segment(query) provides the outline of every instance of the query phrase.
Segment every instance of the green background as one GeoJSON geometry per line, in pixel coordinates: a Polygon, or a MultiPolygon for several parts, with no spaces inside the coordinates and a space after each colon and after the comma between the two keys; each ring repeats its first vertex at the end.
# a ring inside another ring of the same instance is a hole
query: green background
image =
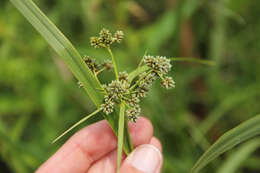
{"type": "MultiPolygon", "coordinates": [[[[94,56],[99,62],[110,57],[105,50],[96,50],[89,45],[89,37],[95,35],[104,27],[109,29],[113,32],[119,29],[124,31],[126,37],[121,45],[113,45],[112,49],[117,59],[120,71],[133,71],[146,50],[153,55],[161,55],[169,57],[194,57],[215,61],[217,66],[209,66],[192,63],[173,62],[173,69],[170,74],[176,82],[176,88],[171,90],[162,89],[158,81],[154,86],[148,97],[142,102],[142,113],[153,122],[155,135],[161,140],[164,151],[164,163],[163,172],[176,173],[187,173],[205,150],[223,133],[260,112],[259,100],[260,96],[260,1],[256,0],[245,1],[239,0],[217,0],[213,1],[201,0],[83,0],[74,1],[53,0],[37,0],[36,3],[71,41],[82,55],[94,56]]],[[[77,87],[77,82],[58,56],[47,44],[43,39],[9,1],[1,0],[0,7],[0,172],[8,173],[10,172],[25,173],[33,171],[52,154],[68,139],[71,133],[55,144],[50,144],[54,138],[75,122],[95,109],[85,92],[77,87]]],[[[236,173],[254,173],[260,171],[260,161],[259,152],[254,150],[236,155],[241,150],[237,147],[211,163],[203,172],[213,172],[224,173],[223,165],[228,164],[234,167],[236,173]],[[228,162],[233,155],[241,160],[228,162]]],[[[108,73],[101,76],[103,82],[109,82],[113,77],[113,73],[108,73]]],[[[89,123],[96,121],[102,116],[90,120],[89,123]]],[[[250,143],[242,145],[250,148],[250,143]]]]}

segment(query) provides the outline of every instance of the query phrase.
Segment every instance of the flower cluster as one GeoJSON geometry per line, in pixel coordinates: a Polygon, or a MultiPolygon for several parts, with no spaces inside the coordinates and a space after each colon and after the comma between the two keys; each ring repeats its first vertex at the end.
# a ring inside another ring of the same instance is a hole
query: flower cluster
{"type": "Polygon", "coordinates": [[[83,59],[86,64],[93,73],[96,73],[100,71],[101,69],[101,71],[105,70],[109,71],[113,66],[112,61],[110,60],[103,60],[105,61],[101,64],[97,63],[95,59],[93,58],[88,57],[90,56],[85,56],[83,59]]]}
{"type": "Polygon", "coordinates": [[[101,108],[105,114],[109,114],[113,112],[114,106],[116,104],[120,104],[123,100],[127,107],[126,114],[129,119],[133,121],[137,121],[136,120],[139,115],[141,111],[139,104],[140,101],[138,96],[132,92],[131,93],[130,85],[128,79],[128,73],[124,72],[120,72],[119,75],[119,80],[113,80],[110,84],[106,85],[103,85],[106,94],[104,98],[104,102],[101,106],[101,108]]]}
{"type": "Polygon", "coordinates": [[[175,87],[175,84],[172,78],[166,75],[170,71],[171,67],[170,60],[165,57],[155,56],[157,57],[149,56],[145,56],[143,61],[146,66],[150,67],[148,70],[140,74],[136,80],[131,86],[128,80],[128,73],[124,72],[119,72],[119,80],[113,80],[110,84],[103,86],[106,93],[104,100],[104,104],[100,105],[104,113],[109,114],[113,111],[115,104],[120,104],[123,100],[127,107],[126,114],[128,119],[135,122],[140,114],[141,110],[139,103],[141,98],[146,97],[152,85],[156,79],[160,78],[162,79],[161,84],[163,87],[167,89],[175,87]]]}
{"type": "Polygon", "coordinates": [[[159,56],[153,57],[155,56],[145,56],[144,58],[144,62],[147,66],[151,68],[154,73],[162,79],[161,84],[164,88],[168,89],[173,88],[175,87],[175,83],[172,78],[173,77],[165,76],[170,70],[172,66],[170,63],[170,60],[165,57],[159,56]]]}
{"type": "Polygon", "coordinates": [[[96,60],[92,58],[88,57],[90,56],[85,56],[83,59],[86,64],[92,72],[94,72],[99,71],[97,70],[101,67],[100,66],[97,62],[96,64],[96,60]]]}
{"type": "MultiPolygon", "coordinates": [[[[90,56],[85,56],[83,59],[83,60],[88,67],[96,76],[100,73],[105,70],[109,71],[112,67],[113,69],[113,65],[111,60],[104,60],[104,62],[100,64],[96,62],[97,61],[93,58],[88,57],[90,56]]],[[[78,84],[79,88],[83,87],[83,84],[80,82],[78,82],[78,84]]]]}
{"type": "Polygon", "coordinates": [[[115,42],[120,43],[122,40],[124,36],[124,33],[121,31],[116,31],[113,36],[112,33],[108,30],[104,28],[100,31],[99,36],[100,37],[91,37],[90,42],[92,47],[93,46],[95,48],[105,47],[105,48],[110,46],[111,44],[115,42]]]}
{"type": "Polygon", "coordinates": [[[172,66],[170,63],[170,60],[165,57],[159,56],[153,57],[155,56],[145,56],[143,62],[144,60],[144,62],[147,66],[152,68],[155,72],[163,74],[163,75],[168,73],[170,70],[172,66]]]}
{"type": "MultiPolygon", "coordinates": [[[[128,119],[135,122],[140,114],[141,112],[140,99],[146,97],[154,82],[159,78],[161,79],[161,85],[167,89],[175,87],[175,83],[171,77],[167,76],[167,74],[171,69],[172,65],[170,64],[170,60],[165,57],[159,56],[151,56],[147,55],[149,56],[144,56],[143,61],[144,65],[150,67],[146,70],[141,72],[139,75],[135,76],[133,81],[129,81],[129,76],[127,72],[117,72],[115,67],[115,72],[117,79],[111,81],[111,83],[102,86],[105,94],[103,103],[101,106],[102,111],[107,115],[113,112],[116,105],[122,104],[122,103],[126,105],[126,110],[125,112],[128,119]]],[[[113,36],[110,31],[106,29],[102,29],[99,34],[99,37],[91,37],[91,45],[97,48],[102,47],[109,48],[111,44],[115,42],[119,43],[123,40],[124,35],[122,31],[116,31],[113,36]]],[[[101,65],[98,64],[93,60],[88,57],[87,56],[84,60],[88,66],[94,73],[98,73],[100,70],[100,68],[108,70],[112,68],[112,61],[106,61],[101,65]]],[[[117,66],[114,60],[110,49],[108,49],[113,61],[113,65],[117,66]]]]}
{"type": "Polygon", "coordinates": [[[174,88],[175,87],[175,83],[172,78],[172,77],[167,76],[161,81],[161,85],[165,88],[167,89],[174,88]]]}

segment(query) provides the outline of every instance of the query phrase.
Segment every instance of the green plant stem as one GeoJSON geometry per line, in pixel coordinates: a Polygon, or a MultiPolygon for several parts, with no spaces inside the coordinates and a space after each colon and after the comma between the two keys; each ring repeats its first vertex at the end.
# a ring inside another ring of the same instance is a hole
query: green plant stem
{"type": "Polygon", "coordinates": [[[118,153],[117,160],[117,173],[119,173],[120,166],[122,155],[123,144],[124,134],[124,128],[125,122],[124,117],[125,119],[125,105],[123,101],[122,101],[120,105],[120,109],[118,125],[118,148],[117,153],[118,151],[117,155],[118,153]]]}
{"type": "Polygon", "coordinates": [[[132,91],[140,82],[142,80],[149,74],[154,70],[149,70],[151,71],[148,71],[146,75],[141,77],[142,78],[139,78],[137,82],[133,85],[131,86],[130,91],[132,91]]]}
{"type": "Polygon", "coordinates": [[[87,120],[91,117],[95,115],[101,111],[101,108],[98,109],[92,113],[86,116],[72,126],[64,132],[54,140],[53,141],[52,143],[55,143],[57,141],[66,134],[73,129],[82,123],[87,120]]]}
{"type": "Polygon", "coordinates": [[[98,71],[96,72],[95,73],[96,76],[105,70],[107,68],[103,68],[98,71]]]}
{"type": "Polygon", "coordinates": [[[138,68],[140,68],[143,62],[144,57],[147,55],[147,50],[146,50],[141,60],[138,65],[138,68]]]}
{"type": "Polygon", "coordinates": [[[217,64],[213,61],[207,60],[203,60],[198,58],[186,57],[171,57],[173,58],[168,58],[172,61],[180,61],[193,62],[202,64],[207,65],[215,66],[217,64]]]}
{"type": "Polygon", "coordinates": [[[145,65],[146,66],[142,66],[131,72],[128,77],[129,82],[131,83],[133,80],[135,78],[140,74],[150,69],[149,68],[149,67],[145,65]]]}
{"type": "Polygon", "coordinates": [[[116,63],[114,56],[110,48],[111,47],[107,47],[107,49],[111,57],[113,63],[115,75],[117,80],[119,80],[119,75],[116,63]]]}

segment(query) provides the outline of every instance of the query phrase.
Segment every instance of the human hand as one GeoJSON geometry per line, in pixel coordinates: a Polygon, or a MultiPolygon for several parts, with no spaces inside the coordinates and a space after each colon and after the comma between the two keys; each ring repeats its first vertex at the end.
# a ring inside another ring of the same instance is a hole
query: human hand
{"type": "MultiPolygon", "coordinates": [[[[76,133],[50,158],[35,172],[37,173],[115,173],[117,165],[117,139],[106,121],[104,120],[88,126],[76,133]]],[[[123,156],[123,158],[120,170],[121,173],[160,173],[162,164],[161,144],[153,135],[153,127],[149,120],[142,117],[140,117],[136,123],[129,123],[129,129],[135,148],[133,152],[127,157],[123,156]]]]}

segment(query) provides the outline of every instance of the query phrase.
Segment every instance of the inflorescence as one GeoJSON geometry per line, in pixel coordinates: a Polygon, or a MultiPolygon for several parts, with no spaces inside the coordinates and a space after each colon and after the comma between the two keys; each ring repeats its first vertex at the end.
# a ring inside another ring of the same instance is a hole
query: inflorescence
{"type": "MultiPolygon", "coordinates": [[[[101,107],[102,111],[106,114],[111,114],[114,110],[116,105],[118,105],[122,103],[126,105],[126,114],[129,120],[136,122],[137,119],[141,112],[140,103],[140,99],[146,97],[153,84],[157,79],[161,79],[161,86],[167,89],[173,88],[175,87],[175,83],[171,77],[167,76],[168,73],[171,69],[172,65],[170,64],[170,60],[165,57],[159,56],[155,56],[145,55],[142,60],[141,65],[149,67],[143,72],[134,79],[134,81],[129,81],[128,74],[127,72],[119,72],[118,78],[110,83],[106,85],[102,85],[103,92],[105,93],[103,105],[102,103],[101,107]]],[[[91,44],[94,48],[98,48],[102,47],[107,48],[114,43],[119,43],[123,40],[124,35],[122,31],[117,31],[112,35],[108,29],[102,29],[99,34],[99,37],[91,37],[91,44]]],[[[94,74],[97,75],[104,70],[109,70],[113,67],[113,63],[109,60],[103,61],[105,63],[99,64],[92,58],[86,56],[84,59],[85,63],[94,74]]]]}
{"type": "Polygon", "coordinates": [[[116,31],[112,37],[112,33],[108,30],[103,28],[100,32],[99,35],[99,37],[91,37],[90,42],[92,47],[93,46],[95,48],[105,47],[109,47],[112,43],[116,42],[119,43],[121,42],[124,36],[123,32],[121,31],[116,31]]]}

